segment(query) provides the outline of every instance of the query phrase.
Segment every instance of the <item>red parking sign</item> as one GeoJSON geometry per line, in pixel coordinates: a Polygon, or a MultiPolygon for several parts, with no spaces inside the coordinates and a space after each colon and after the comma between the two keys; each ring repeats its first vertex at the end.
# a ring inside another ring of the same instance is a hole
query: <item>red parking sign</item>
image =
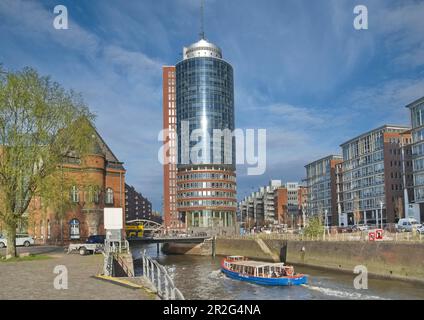
{"type": "Polygon", "coordinates": [[[375,241],[376,235],[376,233],[374,232],[369,232],[369,241],[375,241]]]}
{"type": "Polygon", "coordinates": [[[376,229],[376,234],[375,236],[376,240],[383,240],[383,231],[382,229],[378,229],[377,231],[376,229]]]}

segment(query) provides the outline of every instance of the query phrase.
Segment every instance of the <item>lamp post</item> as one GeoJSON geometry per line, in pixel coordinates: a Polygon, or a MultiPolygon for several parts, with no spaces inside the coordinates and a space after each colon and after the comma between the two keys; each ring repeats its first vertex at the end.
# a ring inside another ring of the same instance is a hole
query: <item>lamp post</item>
{"type": "Polygon", "coordinates": [[[327,212],[329,211],[325,210],[324,213],[325,217],[324,215],[324,238],[325,240],[325,235],[328,223],[327,222],[327,212]]]}
{"type": "Polygon", "coordinates": [[[381,220],[381,229],[383,229],[383,203],[384,202],[380,201],[380,210],[381,218],[380,216],[381,220]]]}

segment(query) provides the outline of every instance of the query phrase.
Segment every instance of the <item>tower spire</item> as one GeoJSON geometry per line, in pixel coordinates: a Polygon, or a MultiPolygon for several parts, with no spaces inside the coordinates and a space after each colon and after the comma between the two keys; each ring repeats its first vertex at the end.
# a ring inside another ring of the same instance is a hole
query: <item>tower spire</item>
{"type": "Polygon", "coordinates": [[[199,35],[201,39],[205,39],[204,24],[204,0],[199,0],[201,1],[200,12],[200,31],[199,35]]]}

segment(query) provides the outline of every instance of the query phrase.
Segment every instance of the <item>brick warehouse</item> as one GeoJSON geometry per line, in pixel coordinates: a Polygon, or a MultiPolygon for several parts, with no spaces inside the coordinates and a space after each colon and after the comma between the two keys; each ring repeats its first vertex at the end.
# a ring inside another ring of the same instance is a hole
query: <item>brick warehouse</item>
{"type": "Polygon", "coordinates": [[[91,153],[82,159],[68,157],[64,162],[62,169],[63,177],[72,184],[69,191],[71,206],[66,209],[50,210],[52,209],[43,210],[41,204],[43,199],[33,198],[28,210],[28,233],[34,237],[37,243],[55,243],[75,241],[84,241],[89,235],[104,234],[103,219],[103,208],[108,207],[122,207],[125,214],[125,170],[123,165],[113,153],[96,130],[93,136],[95,141],[91,153]]]}

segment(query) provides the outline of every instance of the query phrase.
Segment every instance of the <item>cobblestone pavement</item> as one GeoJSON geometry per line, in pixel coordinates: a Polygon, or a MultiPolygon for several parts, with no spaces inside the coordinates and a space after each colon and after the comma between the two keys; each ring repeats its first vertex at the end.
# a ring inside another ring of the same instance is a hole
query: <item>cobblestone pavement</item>
{"type": "Polygon", "coordinates": [[[63,254],[63,248],[58,248],[48,254],[52,259],[15,262],[0,262],[0,299],[39,299],[43,300],[48,299],[57,299],[108,300],[114,299],[131,300],[146,300],[155,299],[155,296],[140,289],[132,289],[92,277],[102,271],[103,255],[93,255],[81,256],[77,254],[63,254]],[[58,290],[53,287],[54,279],[59,275],[54,273],[54,268],[58,265],[65,265],[68,271],[68,289],[64,290],[58,290]]]}

